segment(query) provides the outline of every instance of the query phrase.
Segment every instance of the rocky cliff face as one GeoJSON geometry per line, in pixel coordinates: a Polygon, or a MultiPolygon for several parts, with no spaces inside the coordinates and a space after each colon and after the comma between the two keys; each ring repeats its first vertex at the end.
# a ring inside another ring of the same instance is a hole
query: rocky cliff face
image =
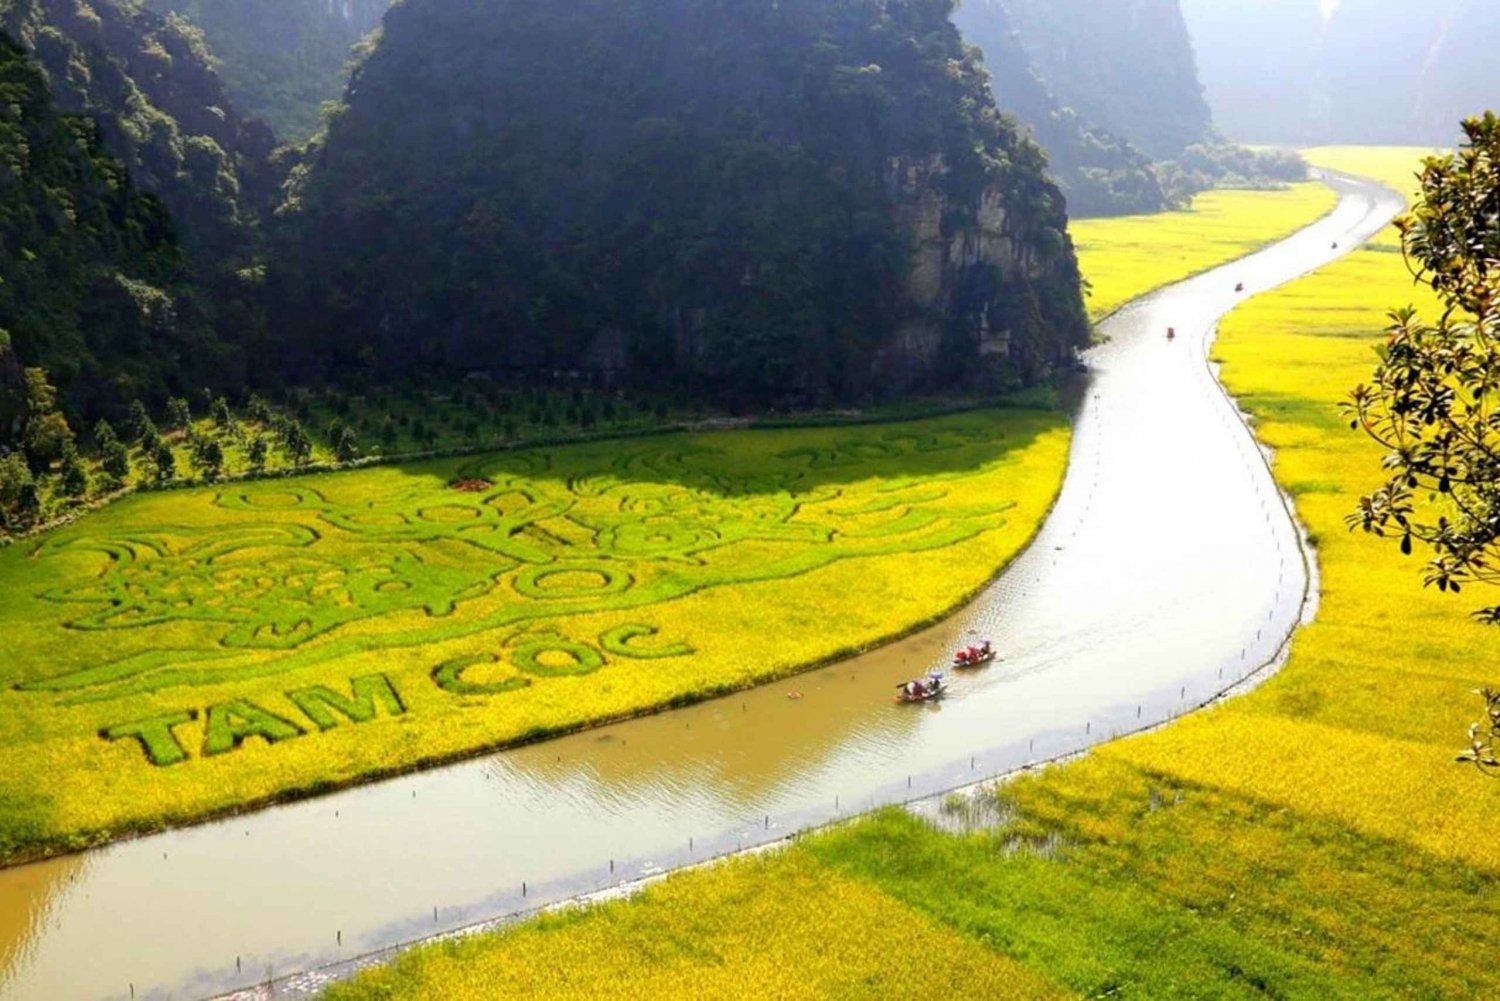
{"type": "Polygon", "coordinates": [[[240,107],[269,123],[281,141],[303,142],[320,128],[323,104],[337,100],[343,91],[342,71],[352,57],[352,48],[376,28],[392,0],[146,0],[147,6],[161,14],[175,13],[200,28],[219,65],[230,92],[240,107]]]}
{"type": "Polygon", "coordinates": [[[1464,118],[1496,107],[1500,96],[1500,6],[1490,0],[1432,0],[1417,10],[1404,0],[1343,0],[1324,33],[1312,86],[1310,133],[1323,141],[1391,144],[1427,143],[1451,146],[1459,139],[1458,123],[1464,118]]]}
{"type": "Polygon", "coordinates": [[[292,306],[280,325],[344,366],[542,371],[579,368],[593,358],[623,359],[627,377],[761,399],[843,399],[954,382],[1034,378],[1088,336],[1061,195],[1044,176],[1042,156],[997,114],[980,68],[964,53],[946,4],[903,0],[787,0],[768,6],[727,0],[568,0],[458,5],[439,0],[407,0],[389,12],[379,44],[353,74],[346,109],[334,118],[285,205],[273,290],[292,306]]]}

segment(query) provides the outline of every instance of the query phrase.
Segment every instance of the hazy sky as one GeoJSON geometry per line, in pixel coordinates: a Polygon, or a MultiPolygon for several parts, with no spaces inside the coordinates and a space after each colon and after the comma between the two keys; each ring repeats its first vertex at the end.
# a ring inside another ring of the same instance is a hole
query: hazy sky
{"type": "Polygon", "coordinates": [[[1340,0],[1321,0],[1323,11],[1325,18],[1330,17],[1339,5],[1340,0]]]}

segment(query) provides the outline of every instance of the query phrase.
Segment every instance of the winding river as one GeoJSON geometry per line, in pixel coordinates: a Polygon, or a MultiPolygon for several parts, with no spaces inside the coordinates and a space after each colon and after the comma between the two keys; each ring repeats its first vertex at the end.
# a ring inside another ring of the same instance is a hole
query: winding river
{"type": "Polygon", "coordinates": [[[723,700],[238,818],[122,843],[77,856],[0,872],[0,999],[198,998],[262,985],[254,996],[299,996],[382,950],[772,841],[875,806],[915,799],[1017,770],[1181,715],[1266,672],[1310,607],[1310,568],[1289,506],[1274,484],[1264,455],[1215,381],[1207,356],[1214,323],[1239,302],[1325,264],[1376,234],[1403,205],[1394,192],[1354,178],[1326,176],[1341,197],[1333,214],[1271,249],[1144,298],[1106,321],[1076,422],[1074,452],[1061,497],[1034,544],[976,603],[941,626],[861,658],[723,700]],[[931,706],[897,707],[890,702],[893,684],[945,664],[951,648],[976,636],[994,637],[1004,660],[955,682],[948,698],[931,706]]]}

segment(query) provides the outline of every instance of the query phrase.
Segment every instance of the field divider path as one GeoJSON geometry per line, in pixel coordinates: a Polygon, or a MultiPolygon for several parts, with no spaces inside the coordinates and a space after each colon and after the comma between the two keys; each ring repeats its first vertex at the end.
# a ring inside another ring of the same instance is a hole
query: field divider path
{"type": "Polygon", "coordinates": [[[1104,343],[1089,353],[1093,374],[1077,415],[1073,455],[1062,493],[1034,542],[973,604],[943,624],[870,654],[731,697],[241,817],[125,842],[79,856],[0,872],[0,900],[21,879],[50,886],[19,951],[0,957],[0,998],[303,997],[406,944],[483,927],[590,894],[625,892],[664,873],[767,844],[885,805],[914,802],[1075,754],[1115,737],[1159,726],[1268,673],[1310,607],[1310,567],[1290,505],[1271,477],[1267,457],[1214,377],[1208,354],[1216,321],[1247,297],[1277,287],[1350,252],[1385,227],[1403,200],[1374,183],[1328,173],[1340,205],[1324,219],[1270,248],[1138,300],[1103,323],[1104,343]],[[993,639],[1003,658],[987,669],[954,677],[949,697],[931,706],[895,706],[893,684],[946,665],[953,647],[983,637],[993,639]]]}

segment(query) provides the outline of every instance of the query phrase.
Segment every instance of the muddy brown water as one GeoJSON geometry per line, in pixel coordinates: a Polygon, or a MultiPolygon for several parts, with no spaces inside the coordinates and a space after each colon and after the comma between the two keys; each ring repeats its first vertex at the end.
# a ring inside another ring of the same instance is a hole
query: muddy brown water
{"type": "Polygon", "coordinates": [[[1072,461],[1060,500],[1032,547],[971,606],[942,625],[872,654],[730,698],[229,820],[126,842],[77,856],[0,872],[0,997],[8,1001],[113,998],[199,998],[275,981],[261,996],[304,994],[364,955],[777,839],[876,806],[926,796],[1084,748],[1199,707],[1272,661],[1304,614],[1309,580],[1301,539],[1259,449],[1214,381],[1206,356],[1212,325],[1236,303],[1320,266],[1376,234],[1402,205],[1394,194],[1368,183],[1330,175],[1342,199],[1332,215],[1272,249],[1140,300],[1102,325],[1108,341],[1089,354],[1094,373],[1079,408],[1072,461]],[[1004,659],[969,675],[950,672],[951,694],[931,706],[894,706],[894,684],[945,664],[956,644],[991,636],[1004,659]]]}

